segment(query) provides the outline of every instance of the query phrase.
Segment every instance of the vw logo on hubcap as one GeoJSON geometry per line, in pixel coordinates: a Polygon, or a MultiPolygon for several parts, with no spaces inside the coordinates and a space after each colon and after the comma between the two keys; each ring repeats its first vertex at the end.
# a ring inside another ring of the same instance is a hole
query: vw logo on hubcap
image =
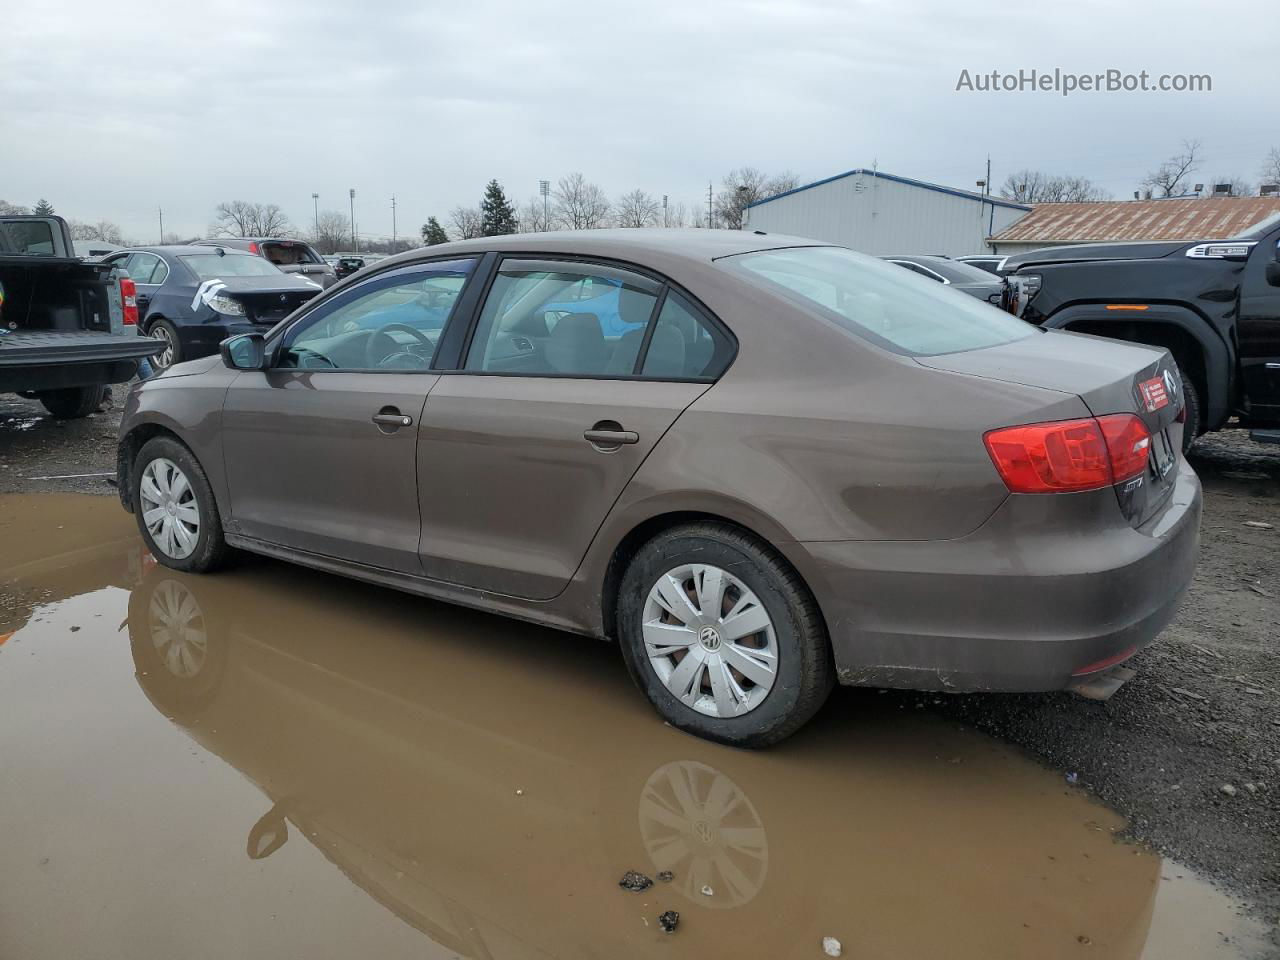
{"type": "Polygon", "coordinates": [[[721,638],[717,630],[711,626],[704,626],[699,632],[699,640],[701,644],[706,650],[714,652],[719,649],[721,642],[721,638]]]}

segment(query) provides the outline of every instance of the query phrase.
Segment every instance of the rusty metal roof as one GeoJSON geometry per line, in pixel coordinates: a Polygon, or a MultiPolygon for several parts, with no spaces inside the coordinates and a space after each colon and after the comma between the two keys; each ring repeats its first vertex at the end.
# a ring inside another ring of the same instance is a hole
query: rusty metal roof
{"type": "Polygon", "coordinates": [[[1115,201],[1035,204],[1030,213],[1009,228],[989,239],[993,242],[1069,243],[1121,241],[1222,239],[1232,237],[1280,210],[1280,197],[1256,197],[1185,198],[1138,201],[1115,201]]]}

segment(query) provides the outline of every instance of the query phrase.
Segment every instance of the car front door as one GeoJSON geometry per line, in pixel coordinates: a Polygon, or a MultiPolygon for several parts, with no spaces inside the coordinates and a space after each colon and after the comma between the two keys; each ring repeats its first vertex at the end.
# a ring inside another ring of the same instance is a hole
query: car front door
{"type": "Polygon", "coordinates": [[[1239,330],[1239,346],[1242,376],[1253,420],[1280,422],[1280,286],[1273,285],[1273,281],[1280,280],[1280,238],[1273,234],[1258,244],[1245,265],[1242,278],[1239,330]]]}
{"type": "Polygon", "coordinates": [[[705,391],[731,357],[734,344],[720,326],[679,295],[649,277],[607,264],[511,258],[501,261],[471,335],[462,370],[445,374],[432,392],[424,409],[418,449],[423,571],[429,577],[482,590],[535,599],[548,599],[562,591],[576,570],[601,523],[632,476],[682,411],[705,391]],[[567,312],[564,305],[585,280],[617,289],[617,316],[609,322],[587,310],[567,312]]]}
{"type": "Polygon", "coordinates": [[[426,397],[439,378],[429,367],[443,328],[467,285],[440,282],[473,273],[475,259],[422,264],[373,277],[318,305],[284,333],[269,370],[242,372],[229,388],[224,405],[222,433],[231,508],[229,529],[241,535],[298,550],[406,573],[420,573],[418,551],[420,528],[416,471],[417,428],[426,397]]]}

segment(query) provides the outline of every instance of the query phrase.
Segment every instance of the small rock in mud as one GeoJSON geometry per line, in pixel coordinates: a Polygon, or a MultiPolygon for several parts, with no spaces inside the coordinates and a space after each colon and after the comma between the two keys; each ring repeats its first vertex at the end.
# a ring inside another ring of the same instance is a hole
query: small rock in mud
{"type": "Polygon", "coordinates": [[[660,926],[664,932],[669,934],[674,932],[679,922],[679,914],[677,911],[669,910],[659,915],[657,919],[660,926]]]}
{"type": "Polygon", "coordinates": [[[665,870],[657,873],[657,878],[660,882],[669,883],[674,879],[673,871],[665,870]]]}
{"type": "Polygon", "coordinates": [[[653,882],[650,878],[643,874],[633,870],[627,870],[619,881],[619,886],[632,892],[640,892],[652,886],[653,882]]]}
{"type": "Polygon", "coordinates": [[[710,897],[713,896],[713,888],[709,885],[703,885],[700,891],[702,895],[710,897]]]}
{"type": "Polygon", "coordinates": [[[1272,529],[1273,525],[1272,524],[1260,521],[1244,521],[1243,525],[1249,527],[1257,529],[1272,529]]]}
{"type": "Polygon", "coordinates": [[[1237,795],[1238,791],[1234,785],[1228,783],[1220,786],[1219,791],[1226,796],[1233,797],[1237,795]]]}
{"type": "Polygon", "coordinates": [[[824,937],[822,943],[824,953],[828,956],[833,957],[840,957],[842,954],[842,945],[840,941],[833,937],[824,937]]]}

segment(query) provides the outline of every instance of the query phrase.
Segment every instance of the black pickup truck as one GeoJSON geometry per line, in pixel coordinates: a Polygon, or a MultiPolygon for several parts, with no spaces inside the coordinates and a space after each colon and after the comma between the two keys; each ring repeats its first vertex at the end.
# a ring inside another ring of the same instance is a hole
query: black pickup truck
{"type": "Polygon", "coordinates": [[[1186,406],[1185,444],[1201,433],[1225,427],[1233,416],[1259,440],[1280,443],[1280,239],[1280,215],[1274,215],[1239,237],[1221,240],[1103,244],[1049,248],[1011,257],[1006,266],[1024,288],[1021,317],[1036,324],[1168,348],[1179,367],[1186,406]]]}
{"type": "Polygon", "coordinates": [[[0,393],[14,393],[40,400],[49,412],[60,419],[88,416],[99,404],[105,385],[127,381],[136,373],[140,358],[158,354],[164,347],[159,341],[137,335],[136,291],[131,279],[111,265],[84,261],[75,256],[69,229],[61,217],[0,216],[0,393]]]}

